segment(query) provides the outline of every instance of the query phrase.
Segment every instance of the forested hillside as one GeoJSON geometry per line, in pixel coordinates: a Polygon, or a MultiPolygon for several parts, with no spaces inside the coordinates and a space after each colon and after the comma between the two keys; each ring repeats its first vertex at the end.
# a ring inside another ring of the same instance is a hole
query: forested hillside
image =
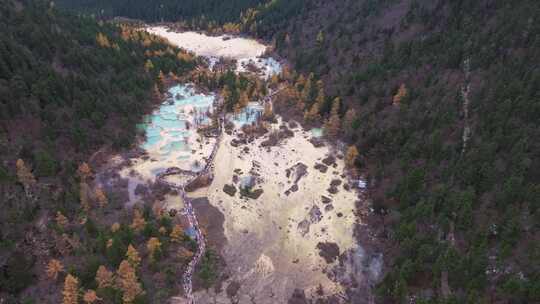
{"type": "Polygon", "coordinates": [[[199,22],[204,23],[211,21],[221,24],[228,22],[237,20],[241,12],[251,7],[255,7],[265,0],[231,0],[227,1],[213,0],[200,1],[198,0],[185,0],[179,1],[175,0],[155,1],[137,0],[133,1],[125,0],[117,0],[113,1],[105,0],[61,0],[57,2],[59,6],[64,8],[73,9],[101,17],[108,17],[119,16],[144,20],[149,22],[164,21],[190,21],[195,18],[199,22]]]}
{"type": "MultiPolygon", "coordinates": [[[[153,95],[160,94],[163,76],[172,73],[180,75],[192,70],[196,63],[193,56],[165,43],[160,39],[127,27],[106,23],[98,23],[93,19],[68,15],[55,10],[48,2],[0,0],[0,207],[0,303],[60,303],[62,281],[68,297],[78,296],[77,288],[96,289],[94,277],[99,266],[116,269],[126,253],[128,245],[138,246],[137,241],[127,225],[117,225],[112,230],[103,220],[119,209],[121,201],[115,199],[114,193],[106,193],[100,189],[90,189],[91,169],[84,162],[101,147],[109,147],[118,150],[131,146],[136,136],[136,125],[152,107],[153,95]]],[[[121,302],[122,292],[111,288],[98,296],[110,302],[121,302]]],[[[157,222],[145,214],[148,230],[157,222]]],[[[135,282],[131,281],[134,292],[140,289],[135,282]]],[[[125,266],[122,271],[129,272],[125,266]]]]}
{"type": "MultiPolygon", "coordinates": [[[[260,25],[252,32],[268,39],[274,38],[279,53],[292,62],[297,70],[305,74],[313,73],[312,80],[321,79],[329,95],[324,102],[306,97],[306,109],[314,109],[324,115],[330,112],[332,98],[339,96],[346,102],[339,110],[344,141],[355,144],[360,152],[359,171],[367,173],[372,201],[378,217],[373,226],[379,229],[378,237],[386,241],[387,275],[377,289],[379,301],[392,303],[403,302],[413,296],[417,302],[446,299],[450,303],[529,303],[540,301],[540,141],[540,69],[540,3],[536,1],[443,1],[388,1],[308,1],[311,9],[291,19],[282,9],[273,9],[274,16],[282,14],[287,22],[277,22],[283,27],[261,26],[272,10],[252,19],[260,25]]],[[[253,29],[249,21],[243,29],[253,29]]],[[[359,239],[365,233],[359,229],[359,239]]]]}
{"type": "MultiPolygon", "coordinates": [[[[237,29],[274,42],[276,52],[288,60],[295,69],[286,76],[296,90],[293,99],[306,122],[323,125],[330,141],[340,134],[342,141],[360,151],[355,165],[368,182],[369,196],[374,212],[368,220],[384,253],[386,276],[375,288],[378,303],[540,303],[540,52],[540,2],[536,0],[418,0],[162,1],[62,1],[59,5],[106,17],[118,15],[150,21],[188,21],[200,28],[211,28],[231,21],[237,29]]],[[[140,43],[123,39],[121,27],[96,23],[93,19],[64,16],[48,6],[1,0],[0,73],[0,185],[5,210],[0,221],[0,290],[16,295],[32,282],[33,259],[19,254],[25,247],[11,240],[22,240],[31,222],[45,210],[60,210],[74,217],[73,201],[79,200],[79,177],[75,177],[78,162],[104,144],[127,147],[135,135],[135,123],[148,108],[151,89],[160,70],[179,74],[193,67],[192,62],[175,60],[177,51],[150,39],[145,45],[165,55],[150,58],[140,43]],[[50,182],[61,190],[44,205],[24,195],[36,180],[50,182]],[[35,177],[29,178],[27,167],[33,167],[35,177]]],[[[359,241],[368,236],[361,226],[356,230],[359,241]]],[[[354,303],[365,303],[365,299],[356,298],[354,303]]]]}

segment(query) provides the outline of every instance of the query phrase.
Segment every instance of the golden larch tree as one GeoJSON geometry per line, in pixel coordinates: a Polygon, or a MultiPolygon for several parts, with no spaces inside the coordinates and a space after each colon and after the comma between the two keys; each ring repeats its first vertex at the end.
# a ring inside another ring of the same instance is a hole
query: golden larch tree
{"type": "Polygon", "coordinates": [[[70,274],[69,274],[65,277],[63,292],[62,290],[63,299],[62,303],[65,304],[78,304],[79,294],[79,280],[75,277],[70,274]]]}
{"type": "Polygon", "coordinates": [[[108,39],[104,34],[100,33],[98,33],[96,37],[96,41],[99,46],[105,48],[109,48],[111,45],[108,39]]]}
{"type": "Polygon", "coordinates": [[[108,200],[102,188],[98,187],[97,189],[96,187],[95,194],[94,192],[97,201],[100,207],[103,208],[108,204],[108,200]]]}
{"type": "Polygon", "coordinates": [[[62,228],[65,229],[69,223],[69,220],[59,211],[57,211],[55,219],[57,225],[62,228]]]}
{"type": "Polygon", "coordinates": [[[138,232],[145,228],[146,222],[143,216],[141,211],[138,209],[134,209],[133,214],[133,220],[131,225],[129,226],[133,229],[138,232]]]}
{"type": "Polygon", "coordinates": [[[393,103],[394,105],[398,105],[401,103],[402,99],[406,97],[408,93],[408,91],[405,84],[401,84],[397,92],[394,96],[393,99],[393,103]]]}
{"type": "Polygon", "coordinates": [[[95,279],[98,284],[98,288],[102,289],[100,288],[112,287],[114,282],[113,273],[106,268],[105,266],[101,265],[97,270],[95,279]]]}
{"type": "Polygon", "coordinates": [[[55,259],[51,259],[47,265],[46,270],[47,277],[56,281],[59,273],[64,271],[64,269],[63,265],[59,260],[55,259]]]}
{"type": "Polygon", "coordinates": [[[82,181],[84,181],[92,176],[92,171],[89,165],[85,162],[84,162],[80,164],[78,168],[78,174],[82,181]]]}
{"type": "Polygon", "coordinates": [[[140,284],[136,275],[135,270],[128,261],[124,260],[120,263],[117,273],[116,280],[116,286],[123,291],[123,303],[129,304],[133,302],[136,298],[138,296],[142,294],[143,290],[140,284]]]}
{"type": "Polygon", "coordinates": [[[357,157],[358,159],[359,153],[356,147],[357,146],[352,145],[347,149],[345,157],[345,163],[347,167],[351,169],[354,168],[357,157]]]}
{"type": "Polygon", "coordinates": [[[147,243],[147,247],[149,254],[151,260],[154,261],[155,259],[155,257],[158,251],[161,250],[161,243],[158,238],[154,237],[153,237],[149,239],[147,243]]]}
{"type": "Polygon", "coordinates": [[[180,259],[186,260],[191,258],[194,254],[193,252],[183,247],[180,247],[177,254],[180,259]]]}
{"type": "Polygon", "coordinates": [[[94,290],[88,290],[84,293],[83,297],[83,301],[88,304],[94,303],[103,299],[99,298],[94,290]]]}
{"type": "Polygon", "coordinates": [[[333,102],[331,111],[329,119],[327,121],[324,126],[325,135],[329,138],[331,139],[335,139],[338,135],[340,131],[341,127],[341,120],[339,114],[340,103],[340,99],[339,98],[335,98],[333,102]]]}
{"type": "Polygon", "coordinates": [[[141,259],[137,250],[130,244],[128,247],[126,254],[127,261],[128,261],[133,268],[137,268],[140,265],[141,259]]]}
{"type": "Polygon", "coordinates": [[[111,232],[115,233],[116,232],[119,230],[120,230],[121,227],[119,223],[116,222],[112,224],[111,227],[111,232]]]}
{"type": "Polygon", "coordinates": [[[249,98],[247,92],[244,91],[240,93],[239,104],[240,108],[245,108],[249,103],[249,98]]]}
{"type": "Polygon", "coordinates": [[[314,103],[311,107],[310,110],[305,112],[304,116],[304,120],[311,123],[315,122],[318,120],[320,120],[319,108],[319,104],[318,103],[314,103]]]}
{"type": "Polygon", "coordinates": [[[17,177],[19,182],[23,184],[25,191],[29,191],[27,190],[36,183],[36,180],[30,169],[26,166],[25,162],[21,159],[16,160],[16,171],[17,177]]]}
{"type": "Polygon", "coordinates": [[[170,234],[170,238],[171,238],[173,242],[180,242],[182,241],[184,236],[184,232],[181,226],[177,224],[173,227],[173,228],[170,234]]]}
{"type": "Polygon", "coordinates": [[[269,102],[267,102],[264,104],[263,119],[268,120],[272,120],[274,117],[273,109],[272,108],[272,104],[269,102]]]}

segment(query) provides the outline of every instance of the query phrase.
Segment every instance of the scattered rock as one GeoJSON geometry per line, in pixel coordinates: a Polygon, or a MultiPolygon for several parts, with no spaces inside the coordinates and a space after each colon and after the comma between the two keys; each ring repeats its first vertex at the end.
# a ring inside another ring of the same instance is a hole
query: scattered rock
{"type": "Polygon", "coordinates": [[[320,222],[322,218],[322,214],[319,207],[315,205],[315,206],[312,207],[309,213],[309,216],[311,223],[315,223],[320,222]]]}
{"type": "Polygon", "coordinates": [[[213,176],[210,174],[205,174],[199,176],[189,184],[185,187],[186,192],[192,192],[198,189],[202,188],[207,187],[211,184],[213,180],[213,176]]]}
{"type": "Polygon", "coordinates": [[[255,200],[259,198],[264,192],[264,190],[262,189],[255,189],[257,190],[244,191],[242,194],[242,195],[251,199],[255,199],[255,200]]]}
{"type": "Polygon", "coordinates": [[[321,196],[322,203],[325,204],[330,204],[332,201],[333,200],[329,198],[323,195],[324,196],[321,196]]]}
{"type": "Polygon", "coordinates": [[[236,147],[240,146],[241,145],[245,145],[247,143],[246,139],[236,139],[236,138],[231,140],[231,146],[236,147]]]}
{"type": "Polygon", "coordinates": [[[334,206],[331,204],[329,204],[325,206],[325,212],[329,212],[333,210],[334,210],[334,206]]]}
{"type": "Polygon", "coordinates": [[[323,147],[324,145],[324,141],[322,139],[316,138],[312,138],[309,140],[312,145],[317,148],[323,147]]]}
{"type": "Polygon", "coordinates": [[[336,160],[337,159],[333,156],[331,155],[327,157],[322,160],[323,163],[327,166],[331,166],[335,164],[336,160]]]}
{"type": "Polygon", "coordinates": [[[327,166],[322,164],[316,163],[314,167],[314,168],[318,170],[322,173],[326,173],[328,169],[328,167],[327,166]]]}
{"type": "Polygon", "coordinates": [[[291,192],[297,192],[299,188],[297,184],[294,184],[294,185],[290,187],[286,192],[285,190],[285,195],[288,195],[286,196],[290,195],[291,192]]]}
{"type": "Polygon", "coordinates": [[[298,127],[298,125],[296,121],[291,121],[288,123],[288,127],[292,129],[294,129],[298,127]]]}
{"type": "Polygon", "coordinates": [[[311,222],[307,220],[302,220],[298,225],[298,227],[297,227],[301,235],[304,236],[308,233],[309,233],[311,222]]]}
{"type": "Polygon", "coordinates": [[[343,186],[344,190],[349,191],[350,191],[351,188],[349,184],[347,183],[346,182],[343,186]]]}
{"type": "Polygon", "coordinates": [[[233,197],[234,197],[237,191],[236,187],[233,185],[225,184],[227,185],[224,185],[223,191],[227,194],[233,197]]]}
{"type": "Polygon", "coordinates": [[[307,299],[306,298],[305,293],[303,290],[295,289],[291,297],[288,301],[287,304],[307,304],[309,303],[307,299]]]}
{"type": "Polygon", "coordinates": [[[337,187],[336,186],[332,186],[326,190],[328,191],[328,192],[332,194],[337,194],[339,191],[337,187]]]}
{"type": "Polygon", "coordinates": [[[334,186],[336,187],[341,185],[342,183],[342,181],[338,179],[333,179],[335,180],[332,180],[330,185],[334,187],[334,186]]]}
{"type": "Polygon", "coordinates": [[[319,255],[329,264],[334,262],[340,254],[340,250],[338,245],[336,243],[330,242],[323,242],[325,243],[319,242],[316,247],[319,251],[319,255]]]}
{"type": "Polygon", "coordinates": [[[241,286],[240,283],[236,282],[237,281],[233,281],[227,286],[226,291],[228,297],[231,298],[236,296],[241,286]]]}
{"type": "Polygon", "coordinates": [[[338,214],[337,212],[337,217],[343,217],[343,213],[339,212],[338,214]]]}
{"type": "Polygon", "coordinates": [[[292,176],[294,179],[294,184],[297,184],[300,179],[306,175],[307,175],[307,169],[308,167],[304,164],[300,162],[288,169],[286,169],[286,175],[288,178],[292,176]]]}

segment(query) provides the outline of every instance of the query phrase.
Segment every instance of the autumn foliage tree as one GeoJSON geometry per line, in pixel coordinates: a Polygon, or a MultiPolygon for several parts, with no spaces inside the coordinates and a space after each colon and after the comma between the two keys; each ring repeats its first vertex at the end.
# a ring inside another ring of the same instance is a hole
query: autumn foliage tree
{"type": "Polygon", "coordinates": [[[339,98],[335,98],[333,102],[331,111],[329,119],[327,121],[324,126],[325,135],[329,138],[332,139],[336,139],[339,134],[341,127],[341,120],[339,114],[340,103],[340,99],[339,98]]]}
{"type": "Polygon", "coordinates": [[[115,233],[116,232],[119,230],[120,230],[121,227],[119,223],[116,222],[112,224],[111,227],[111,232],[115,233]]]}
{"type": "Polygon", "coordinates": [[[65,279],[64,283],[64,287],[62,292],[63,298],[62,304],[78,304],[79,294],[79,280],[75,277],[70,274],[68,274],[65,279]]]}
{"type": "Polygon", "coordinates": [[[141,285],[138,281],[138,279],[134,269],[127,260],[123,260],[120,264],[117,272],[116,281],[116,285],[123,293],[122,299],[125,304],[133,303],[137,296],[141,295],[143,292],[141,285]]]}
{"type": "Polygon", "coordinates": [[[183,230],[181,226],[177,224],[177,225],[174,226],[170,234],[170,238],[171,238],[173,242],[181,242],[184,236],[184,234],[183,230]]]}
{"type": "Polygon", "coordinates": [[[98,288],[102,289],[103,288],[112,287],[114,282],[114,276],[112,272],[108,270],[105,266],[101,265],[97,270],[95,279],[98,285],[98,288]]]}
{"type": "Polygon", "coordinates": [[[108,200],[102,188],[97,188],[94,193],[97,201],[100,207],[103,208],[108,204],[108,200]]]}
{"type": "Polygon", "coordinates": [[[103,299],[99,298],[94,290],[88,290],[84,293],[83,297],[83,301],[88,304],[94,303],[103,299]]]}
{"type": "Polygon", "coordinates": [[[96,37],[96,41],[99,46],[104,48],[108,48],[111,47],[111,44],[108,38],[102,33],[98,33],[96,37]]]}
{"type": "Polygon", "coordinates": [[[30,187],[36,184],[36,180],[30,169],[26,166],[25,162],[21,159],[16,160],[16,172],[18,180],[24,187],[28,195],[30,187]]]}
{"type": "Polygon", "coordinates": [[[59,210],[56,214],[55,221],[59,228],[65,229],[69,223],[69,221],[59,210]]]}
{"type": "Polygon", "coordinates": [[[153,237],[149,239],[147,243],[147,247],[149,254],[150,260],[155,261],[157,257],[157,255],[160,251],[161,249],[161,245],[162,245],[158,238],[154,237],[153,237]]]}
{"type": "Polygon", "coordinates": [[[138,209],[134,209],[133,214],[133,219],[132,223],[130,227],[133,229],[138,232],[145,228],[146,222],[143,216],[141,211],[138,209]]]}
{"type": "Polygon", "coordinates": [[[59,260],[55,259],[51,259],[47,265],[46,270],[47,277],[51,279],[55,280],[59,277],[58,276],[59,273],[64,271],[64,269],[63,265],[59,260]]]}
{"type": "Polygon", "coordinates": [[[359,153],[355,145],[348,147],[345,157],[345,163],[348,168],[351,169],[355,167],[355,163],[359,155],[359,153]]]}
{"type": "Polygon", "coordinates": [[[84,162],[80,164],[77,171],[79,176],[80,177],[82,181],[84,181],[92,176],[92,171],[89,165],[85,162],[84,162]]]}
{"type": "Polygon", "coordinates": [[[403,99],[404,98],[407,96],[408,92],[408,91],[405,84],[401,84],[397,92],[393,97],[393,104],[395,105],[399,105],[403,99]]]}
{"type": "Polygon", "coordinates": [[[140,265],[141,259],[137,250],[130,244],[126,253],[126,256],[127,260],[134,269],[135,267],[135,269],[140,265]]]}

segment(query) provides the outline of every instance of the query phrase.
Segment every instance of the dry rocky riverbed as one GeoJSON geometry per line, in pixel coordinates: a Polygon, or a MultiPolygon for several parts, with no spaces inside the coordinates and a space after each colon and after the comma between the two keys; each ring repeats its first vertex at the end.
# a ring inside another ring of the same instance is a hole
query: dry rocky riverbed
{"type": "Polygon", "coordinates": [[[191,197],[205,197],[224,214],[224,233],[227,240],[221,253],[226,263],[226,279],[222,289],[203,290],[195,293],[196,303],[286,303],[293,295],[296,289],[301,290],[309,297],[320,297],[321,293],[327,295],[342,294],[342,287],[331,273],[338,260],[339,255],[356,247],[352,231],[356,221],[355,203],[358,199],[357,191],[348,185],[344,175],[344,164],[340,157],[333,157],[336,153],[327,146],[317,147],[310,142],[312,134],[295,127],[288,137],[273,146],[266,146],[268,135],[249,141],[238,140],[235,133],[225,134],[215,160],[215,178],[210,187],[191,193],[191,197]],[[247,193],[239,188],[249,182],[252,187],[251,193],[247,193]]]}

